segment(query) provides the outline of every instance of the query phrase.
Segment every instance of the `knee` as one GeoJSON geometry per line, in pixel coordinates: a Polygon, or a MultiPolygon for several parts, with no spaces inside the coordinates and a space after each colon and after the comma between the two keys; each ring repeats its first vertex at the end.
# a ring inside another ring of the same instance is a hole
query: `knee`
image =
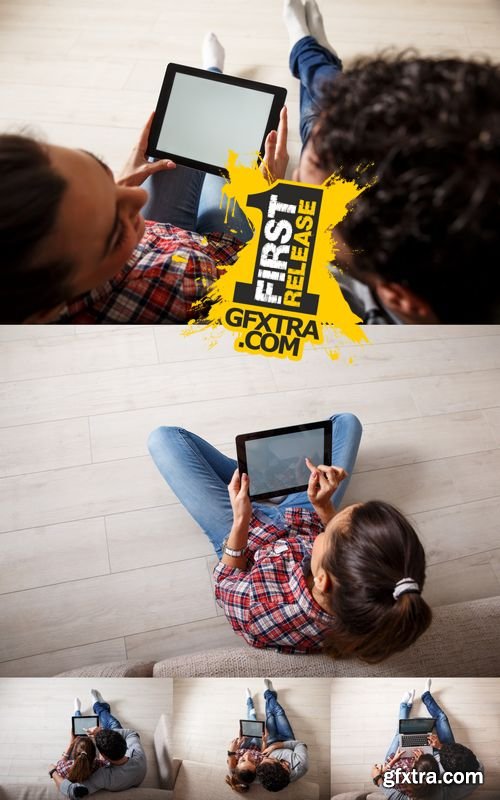
{"type": "Polygon", "coordinates": [[[347,413],[334,414],[331,418],[334,427],[341,427],[349,433],[349,435],[354,436],[360,439],[362,434],[362,425],[358,417],[351,413],[347,413]]]}
{"type": "Polygon", "coordinates": [[[171,426],[160,426],[152,431],[149,436],[147,442],[148,449],[153,459],[160,453],[164,454],[169,451],[173,443],[177,441],[184,432],[182,428],[171,426]]]}

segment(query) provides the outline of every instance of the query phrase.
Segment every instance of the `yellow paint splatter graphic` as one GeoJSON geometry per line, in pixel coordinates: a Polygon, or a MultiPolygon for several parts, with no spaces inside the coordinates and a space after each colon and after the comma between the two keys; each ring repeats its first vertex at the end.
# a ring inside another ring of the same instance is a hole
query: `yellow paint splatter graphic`
{"type": "MultiPolygon", "coordinates": [[[[237,261],[212,285],[200,307],[209,309],[205,321],[214,335],[216,325],[233,332],[235,350],[271,357],[298,360],[302,357],[305,344],[323,345],[328,330],[355,343],[364,344],[369,341],[360,325],[361,319],[352,312],[328,266],[335,258],[335,244],[331,231],[349,212],[348,207],[365,189],[334,174],[321,187],[280,180],[270,185],[256,163],[251,168],[238,164],[236,153],[230,153],[228,168],[230,180],[222,189],[228,219],[233,215],[236,204],[243,210],[254,230],[253,237],[238,255],[237,261]]],[[[339,351],[337,346],[324,350],[333,361],[339,358],[339,351]]]]}

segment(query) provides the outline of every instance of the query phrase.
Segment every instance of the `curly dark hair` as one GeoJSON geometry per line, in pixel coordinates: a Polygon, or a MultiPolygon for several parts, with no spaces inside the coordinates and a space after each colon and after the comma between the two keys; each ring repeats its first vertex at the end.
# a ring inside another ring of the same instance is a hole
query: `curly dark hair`
{"type": "Polygon", "coordinates": [[[257,777],[261,784],[267,791],[274,792],[280,791],[290,784],[290,776],[288,770],[277,760],[272,762],[263,762],[257,766],[256,773],[257,777]]]}
{"type": "Polygon", "coordinates": [[[444,770],[454,774],[458,772],[462,773],[476,771],[479,769],[479,763],[474,753],[468,748],[463,745],[456,743],[450,743],[448,744],[442,744],[440,751],[440,759],[444,770]]]}
{"type": "Polygon", "coordinates": [[[0,295],[0,321],[7,324],[21,323],[39,310],[50,310],[68,297],[70,279],[73,265],[67,261],[47,259],[39,255],[39,248],[53,230],[67,184],[66,180],[53,169],[45,146],[34,139],[23,135],[0,134],[0,182],[2,189],[0,196],[0,265],[2,280],[2,291],[0,295]]]}
{"type": "Polygon", "coordinates": [[[500,65],[474,60],[423,58],[410,51],[397,55],[387,54],[356,60],[349,69],[323,86],[320,118],[311,140],[321,168],[355,180],[363,186],[376,182],[357,199],[338,230],[355,255],[352,274],[362,280],[370,274],[404,286],[428,302],[441,322],[452,323],[500,322],[500,274],[495,265],[500,238],[500,65]]]}
{"type": "Polygon", "coordinates": [[[126,741],[122,735],[115,730],[111,729],[100,729],[97,733],[95,739],[96,746],[101,754],[112,761],[116,761],[119,760],[125,756],[127,748],[126,741]]]}

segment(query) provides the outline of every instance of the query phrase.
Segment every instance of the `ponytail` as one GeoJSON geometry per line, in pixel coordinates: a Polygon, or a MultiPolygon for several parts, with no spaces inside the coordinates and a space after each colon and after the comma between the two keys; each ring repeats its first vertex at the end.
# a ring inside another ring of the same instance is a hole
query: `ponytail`
{"type": "Polygon", "coordinates": [[[324,556],[322,566],[331,577],[332,589],[329,598],[330,612],[333,618],[332,628],[323,645],[324,652],[333,657],[356,656],[370,663],[377,663],[410,646],[430,625],[433,613],[420,594],[425,580],[425,555],[422,545],[409,521],[395,507],[380,501],[371,501],[353,507],[345,529],[334,533],[331,549],[324,556]]]}
{"type": "Polygon", "coordinates": [[[226,784],[230,786],[232,790],[238,793],[243,793],[247,792],[250,788],[248,784],[241,783],[233,776],[227,775],[225,779],[226,784]]]}
{"type": "Polygon", "coordinates": [[[73,749],[73,755],[74,762],[68,774],[68,779],[73,782],[82,782],[88,779],[92,773],[96,754],[96,749],[92,740],[88,737],[83,738],[78,741],[73,749]]]}

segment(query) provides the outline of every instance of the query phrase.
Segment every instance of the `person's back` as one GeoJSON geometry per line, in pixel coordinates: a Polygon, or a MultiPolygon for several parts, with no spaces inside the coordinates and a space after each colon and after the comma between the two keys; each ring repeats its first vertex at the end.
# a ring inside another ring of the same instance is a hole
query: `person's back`
{"type": "MultiPolygon", "coordinates": [[[[124,741],[126,749],[123,759],[124,763],[112,763],[113,759],[108,767],[103,767],[96,772],[87,780],[81,783],[72,783],[66,779],[60,786],[61,793],[73,799],[85,795],[80,793],[83,786],[90,795],[102,789],[114,792],[120,791],[140,785],[146,776],[147,770],[147,759],[141,744],[139,735],[136,731],[129,729],[115,729],[111,731],[106,731],[107,734],[119,734],[124,741]]],[[[102,752],[98,739],[97,745],[100,752],[110,759],[109,752],[102,752]]]]}

